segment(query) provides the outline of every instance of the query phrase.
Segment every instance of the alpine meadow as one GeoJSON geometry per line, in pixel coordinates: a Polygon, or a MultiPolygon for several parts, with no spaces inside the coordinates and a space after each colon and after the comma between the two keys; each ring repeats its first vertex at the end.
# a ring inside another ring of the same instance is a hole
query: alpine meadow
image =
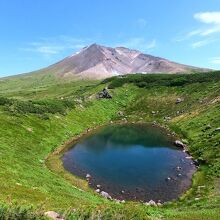
{"type": "Polygon", "coordinates": [[[0,2],[0,23],[5,33],[0,37],[2,50],[0,57],[0,220],[32,220],[43,219],[64,220],[109,219],[126,220],[220,220],[220,79],[219,62],[220,4],[215,0],[211,3],[191,2],[167,4],[174,10],[168,13],[168,6],[160,0],[150,3],[140,0],[135,3],[129,0],[118,3],[118,9],[113,10],[114,1],[105,4],[97,0],[89,7],[90,1],[75,2],[65,0],[60,3],[48,0],[30,3],[26,0],[20,5],[11,1],[0,2]],[[156,17],[155,13],[161,14],[161,18],[156,17]],[[122,10],[126,4],[127,12],[122,10]]]}

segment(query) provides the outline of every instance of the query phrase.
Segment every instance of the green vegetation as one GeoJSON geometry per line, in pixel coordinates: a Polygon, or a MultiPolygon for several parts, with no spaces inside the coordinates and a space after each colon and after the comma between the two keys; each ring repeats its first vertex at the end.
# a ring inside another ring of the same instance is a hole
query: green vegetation
{"type": "Polygon", "coordinates": [[[50,77],[45,81],[39,76],[35,81],[32,75],[29,81],[27,75],[22,81],[22,77],[5,79],[0,82],[0,199],[5,205],[0,208],[0,219],[9,219],[8,215],[24,215],[23,219],[41,219],[43,211],[54,210],[64,214],[70,219],[91,219],[99,216],[105,219],[170,219],[174,220],[183,219],[209,219],[214,220],[220,219],[220,148],[220,131],[216,130],[220,125],[220,71],[203,74],[183,75],[130,75],[120,78],[115,77],[102,81],[60,82],[50,77]],[[86,182],[65,171],[59,158],[62,151],[67,141],[85,132],[88,128],[92,128],[115,121],[126,121],[156,122],[174,131],[188,143],[189,150],[193,157],[202,162],[193,179],[192,188],[188,191],[177,201],[168,203],[161,207],[148,207],[142,204],[131,202],[120,204],[103,199],[89,188],[86,182]],[[112,99],[96,100],[96,94],[109,84],[112,99]],[[181,102],[176,104],[177,98],[182,98],[181,102]],[[24,208],[32,204],[34,208],[24,208]],[[120,110],[124,115],[117,115],[120,110]]]}

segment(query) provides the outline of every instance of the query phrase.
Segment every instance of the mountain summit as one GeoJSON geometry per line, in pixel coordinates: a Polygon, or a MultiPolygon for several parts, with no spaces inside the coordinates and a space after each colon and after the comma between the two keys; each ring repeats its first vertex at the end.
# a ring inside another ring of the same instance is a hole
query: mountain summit
{"type": "Polygon", "coordinates": [[[200,71],[204,69],[202,69],[176,63],[163,58],[153,56],[145,54],[139,51],[130,49],[123,47],[117,47],[115,48],[107,47],[95,44],[85,47],[78,52],[64,59],[59,62],[48,67],[44,70],[51,72],[60,77],[72,77],[77,78],[98,79],[102,79],[113,76],[120,75],[135,73],[182,73],[196,71],[200,71]]]}

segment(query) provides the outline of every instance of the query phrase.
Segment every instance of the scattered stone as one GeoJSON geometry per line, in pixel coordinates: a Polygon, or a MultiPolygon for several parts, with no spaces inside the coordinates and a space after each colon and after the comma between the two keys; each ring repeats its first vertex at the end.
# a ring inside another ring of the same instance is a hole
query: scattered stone
{"type": "Polygon", "coordinates": [[[16,185],[21,186],[23,185],[20,183],[16,183],[16,185]]]}
{"type": "Polygon", "coordinates": [[[220,127],[219,127],[214,130],[216,131],[220,131],[220,127]]]}
{"type": "Polygon", "coordinates": [[[185,159],[192,159],[194,157],[190,156],[186,156],[185,159]]]}
{"type": "Polygon", "coordinates": [[[100,189],[96,189],[96,192],[99,193],[100,193],[100,189]]]}
{"type": "Polygon", "coordinates": [[[195,166],[199,166],[199,161],[198,160],[194,160],[193,162],[195,166]]]}
{"type": "Polygon", "coordinates": [[[86,174],[86,179],[90,179],[91,177],[91,175],[90,174],[86,174]]]}
{"type": "Polygon", "coordinates": [[[100,195],[101,193],[101,197],[102,196],[107,199],[112,199],[110,195],[106,192],[105,191],[101,191],[100,195]]]}
{"type": "Polygon", "coordinates": [[[164,119],[166,121],[171,120],[171,117],[167,116],[165,116],[164,119]]]}
{"type": "Polygon", "coordinates": [[[176,169],[179,170],[183,169],[179,166],[178,165],[176,169]]]}
{"type": "Polygon", "coordinates": [[[162,206],[162,203],[158,202],[157,205],[158,206],[162,206]]]}
{"type": "Polygon", "coordinates": [[[125,203],[125,200],[122,200],[121,203],[125,203]]]}
{"type": "Polygon", "coordinates": [[[95,187],[100,188],[101,188],[101,184],[100,186],[99,184],[95,187]]]}
{"type": "Polygon", "coordinates": [[[120,192],[123,194],[126,192],[123,190],[120,192]]]}
{"type": "Polygon", "coordinates": [[[64,220],[59,214],[53,211],[47,211],[49,212],[45,212],[44,215],[49,218],[53,220],[64,220]]]}
{"type": "Polygon", "coordinates": [[[167,177],[166,180],[170,181],[171,179],[171,177],[167,177]]]}
{"type": "Polygon", "coordinates": [[[154,200],[150,200],[150,201],[145,203],[145,205],[152,206],[157,206],[157,204],[154,200]]]}
{"type": "Polygon", "coordinates": [[[150,112],[153,114],[156,114],[156,112],[154,111],[150,112]]]}
{"type": "Polygon", "coordinates": [[[112,97],[112,96],[109,92],[107,88],[104,88],[100,93],[99,91],[97,98],[100,99],[104,98],[107,99],[111,99],[112,97]]]}
{"type": "Polygon", "coordinates": [[[212,127],[209,123],[206,127],[206,129],[211,129],[212,127]]]}
{"type": "Polygon", "coordinates": [[[154,126],[158,123],[155,121],[153,121],[152,124],[154,126]]]}
{"type": "Polygon", "coordinates": [[[178,176],[182,176],[181,172],[180,174],[179,172],[178,176]]]}
{"type": "Polygon", "coordinates": [[[33,129],[31,128],[27,128],[25,129],[29,132],[33,132],[33,129]]]}
{"type": "Polygon", "coordinates": [[[200,198],[195,198],[195,202],[196,201],[200,200],[200,198]]]}
{"type": "Polygon", "coordinates": [[[114,200],[116,203],[120,203],[122,201],[118,199],[114,199],[114,200]]]}
{"type": "Polygon", "coordinates": [[[179,140],[177,140],[173,143],[178,147],[180,147],[184,148],[185,146],[186,145],[179,140]]]}
{"type": "Polygon", "coordinates": [[[124,116],[124,113],[121,111],[120,111],[116,114],[119,116],[124,116]]]}
{"type": "Polygon", "coordinates": [[[176,104],[178,104],[184,101],[184,99],[178,98],[176,100],[176,104]]]}

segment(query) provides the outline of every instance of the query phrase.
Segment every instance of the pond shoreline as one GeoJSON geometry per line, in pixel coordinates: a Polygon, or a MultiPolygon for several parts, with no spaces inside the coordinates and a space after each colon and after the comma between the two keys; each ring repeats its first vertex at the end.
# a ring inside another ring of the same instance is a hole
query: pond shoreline
{"type": "MultiPolygon", "coordinates": [[[[144,124],[156,127],[161,130],[164,134],[168,136],[170,140],[174,141],[176,140],[180,140],[180,138],[166,126],[164,126],[154,122],[153,123],[140,121],[136,122],[124,121],[119,120],[121,121],[111,121],[111,122],[96,126],[92,128],[88,128],[79,134],[73,137],[67,141],[59,147],[46,158],[46,164],[49,169],[54,172],[60,174],[65,178],[72,183],[74,187],[78,188],[81,192],[83,190],[92,192],[96,195],[99,195],[95,191],[96,187],[96,183],[95,185],[90,182],[86,180],[86,177],[81,177],[74,175],[76,174],[71,173],[64,168],[62,160],[62,156],[75,144],[81,139],[97,131],[102,128],[110,125],[137,124],[144,124]],[[56,165],[54,164],[57,163],[56,165]]],[[[177,199],[185,195],[190,190],[192,186],[193,176],[196,172],[196,169],[192,169],[189,174],[192,177],[190,187],[187,188],[177,199]]],[[[182,151],[188,155],[193,160],[188,151],[184,148],[180,148],[182,151]]],[[[144,202],[141,200],[134,200],[126,199],[126,201],[144,202]]],[[[116,201],[122,201],[122,199],[120,200],[116,199],[116,201]]]]}

